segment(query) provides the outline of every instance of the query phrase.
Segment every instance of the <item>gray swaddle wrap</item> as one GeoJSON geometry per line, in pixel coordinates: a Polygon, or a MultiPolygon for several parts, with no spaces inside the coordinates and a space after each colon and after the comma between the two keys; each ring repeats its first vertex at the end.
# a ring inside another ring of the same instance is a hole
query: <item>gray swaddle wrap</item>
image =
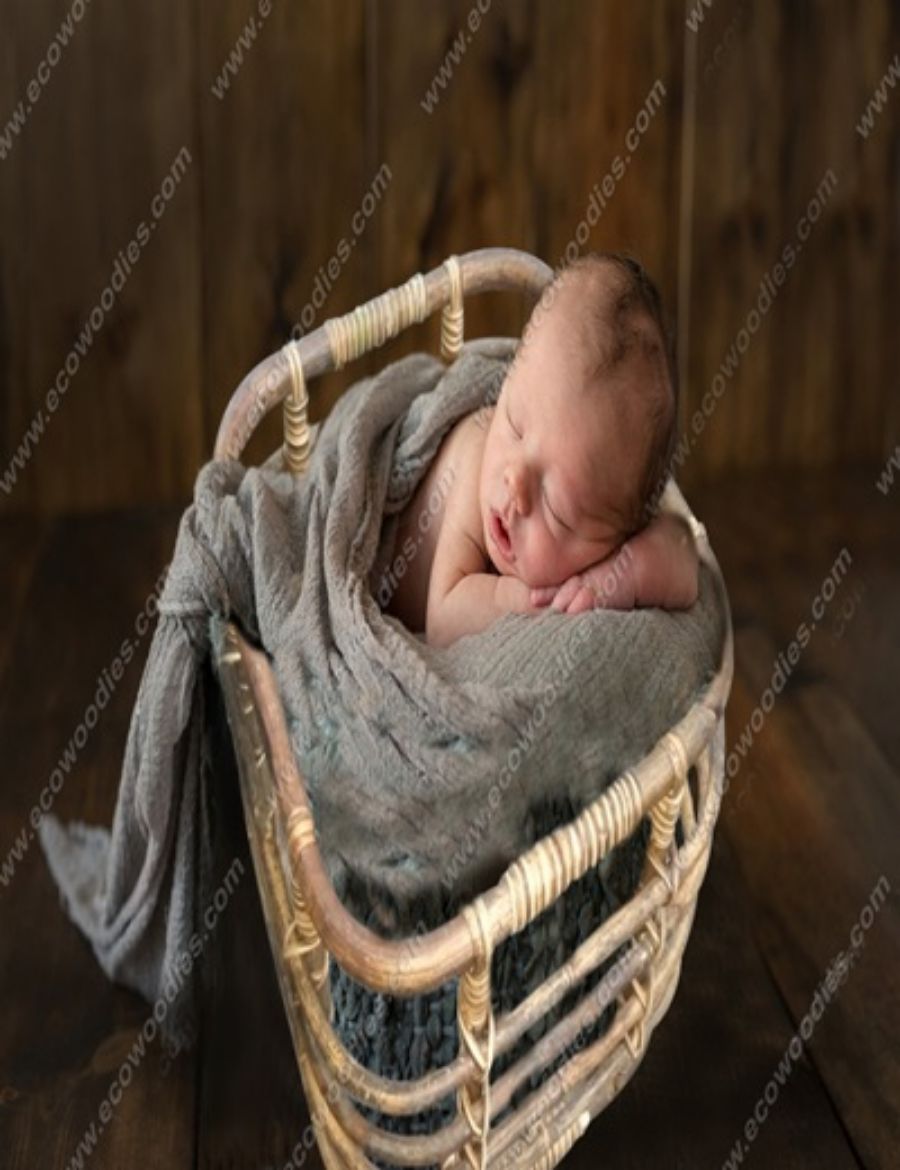
{"type": "Polygon", "coordinates": [[[206,754],[205,703],[199,673],[226,618],[234,621],[271,656],[299,763],[311,795],[321,847],[339,895],[350,879],[380,890],[398,906],[442,886],[456,893],[481,888],[527,845],[534,802],[556,795],[579,807],[646,751],[687,708],[718,665],[724,621],[712,577],[701,567],[701,595],[691,611],[637,610],[507,617],[443,650],[430,647],[381,610],[374,595],[393,557],[397,519],[454,421],[496,395],[516,341],[499,337],[469,343],[453,367],[422,353],[405,358],[349,388],[320,427],[307,476],[297,479],[278,469],[274,458],[258,469],[230,460],[209,462],[198,474],[193,503],[183,515],[128,736],[112,831],[44,817],[39,835],[68,912],[90,941],[106,974],[155,1001],[171,987],[164,1029],[183,1033],[190,1018],[190,980],[173,978],[198,923],[201,893],[209,879],[210,826],[201,774],[206,754]]]}

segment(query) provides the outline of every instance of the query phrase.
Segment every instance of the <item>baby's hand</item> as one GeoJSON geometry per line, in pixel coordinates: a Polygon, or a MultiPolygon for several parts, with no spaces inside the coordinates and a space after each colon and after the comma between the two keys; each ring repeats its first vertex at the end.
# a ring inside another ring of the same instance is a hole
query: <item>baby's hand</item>
{"type": "Polygon", "coordinates": [[[532,589],[518,578],[511,576],[502,576],[497,578],[497,602],[507,612],[532,615],[542,613],[543,605],[534,601],[533,595],[536,591],[532,589]]]}
{"type": "Polygon", "coordinates": [[[636,606],[656,606],[672,610],[689,608],[696,600],[699,588],[698,551],[689,526],[680,516],[661,514],[607,558],[572,576],[561,585],[532,589],[531,596],[534,605],[545,605],[552,600],[552,609],[573,614],[581,613],[597,606],[612,609],[630,609],[636,606]]]}
{"type": "Polygon", "coordinates": [[[575,574],[560,586],[551,586],[532,588],[531,597],[533,605],[544,607],[552,603],[551,608],[559,612],[581,613],[594,607],[596,600],[584,579],[584,574],[575,574]]]}
{"type": "Polygon", "coordinates": [[[531,590],[532,604],[544,606],[552,602],[552,609],[570,614],[580,614],[596,607],[623,609],[634,608],[635,600],[634,573],[630,547],[627,542],[606,558],[571,576],[560,585],[535,588],[531,590]]]}

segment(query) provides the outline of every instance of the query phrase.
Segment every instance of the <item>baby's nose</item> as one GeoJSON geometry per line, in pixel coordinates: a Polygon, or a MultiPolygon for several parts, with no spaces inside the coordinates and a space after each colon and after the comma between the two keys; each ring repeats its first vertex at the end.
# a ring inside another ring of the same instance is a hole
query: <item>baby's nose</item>
{"type": "Polygon", "coordinates": [[[530,505],[526,479],[523,469],[515,467],[508,467],[505,473],[505,477],[507,489],[517,511],[527,515],[530,505]]]}

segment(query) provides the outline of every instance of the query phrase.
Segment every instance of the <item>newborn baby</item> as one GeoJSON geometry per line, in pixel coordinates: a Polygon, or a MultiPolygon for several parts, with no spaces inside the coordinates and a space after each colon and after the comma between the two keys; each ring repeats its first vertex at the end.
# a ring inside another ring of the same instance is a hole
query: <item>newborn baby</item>
{"type": "Polygon", "coordinates": [[[690,607],[698,594],[698,558],[689,527],[679,516],[653,513],[668,474],[676,427],[677,385],[656,288],[636,261],[606,253],[584,256],[559,272],[532,314],[496,402],[465,415],[450,430],[399,520],[396,547],[413,550],[405,571],[384,609],[435,646],[446,646],[465,634],[479,631],[506,613],[536,614],[550,604],[559,612],[579,613],[596,605],[622,609],[638,606],[690,607]]]}

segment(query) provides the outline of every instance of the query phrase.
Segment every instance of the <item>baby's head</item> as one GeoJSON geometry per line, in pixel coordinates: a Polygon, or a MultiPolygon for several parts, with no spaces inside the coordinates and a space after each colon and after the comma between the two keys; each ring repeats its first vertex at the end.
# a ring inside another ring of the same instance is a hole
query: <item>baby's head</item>
{"type": "Polygon", "coordinates": [[[650,519],[665,481],[676,437],[677,375],[657,289],[637,261],[616,254],[596,253],[582,257],[558,273],[533,312],[502,387],[485,440],[479,486],[481,514],[487,550],[498,571],[516,576],[531,586],[554,585],[607,556],[650,519]]]}

